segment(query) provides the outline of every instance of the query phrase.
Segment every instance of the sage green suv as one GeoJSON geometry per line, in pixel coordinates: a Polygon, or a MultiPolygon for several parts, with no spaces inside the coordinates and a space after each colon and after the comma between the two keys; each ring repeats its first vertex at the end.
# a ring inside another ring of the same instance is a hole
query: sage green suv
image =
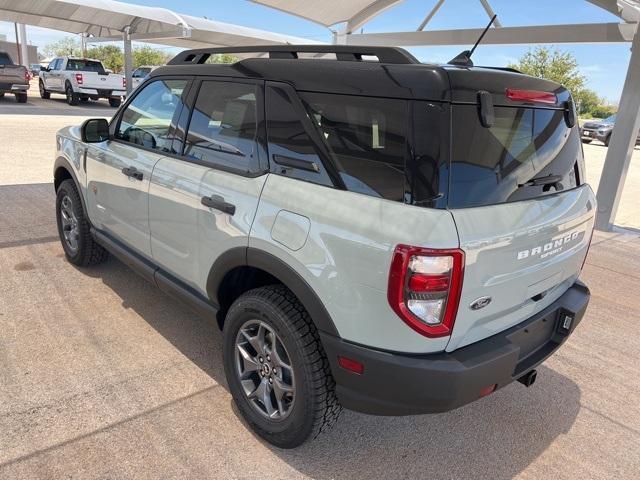
{"type": "Polygon", "coordinates": [[[579,130],[570,93],[560,85],[506,70],[450,65],[423,65],[402,49],[340,46],[287,46],[189,50],[152,72],[109,122],[97,118],[59,131],[54,172],[58,229],[68,261],[83,268],[106,260],[108,251],[167,293],[184,300],[204,316],[216,319],[223,332],[223,362],[231,394],[248,424],[260,435],[279,447],[294,447],[332,424],[343,407],[372,414],[399,415],[441,412],[475,401],[516,380],[528,386],[534,383],[537,367],[565,341],[583,317],[590,291],[578,280],[591,238],[597,203],[585,177],[579,130]],[[244,59],[225,65],[208,63],[211,54],[239,54],[244,59]]]}

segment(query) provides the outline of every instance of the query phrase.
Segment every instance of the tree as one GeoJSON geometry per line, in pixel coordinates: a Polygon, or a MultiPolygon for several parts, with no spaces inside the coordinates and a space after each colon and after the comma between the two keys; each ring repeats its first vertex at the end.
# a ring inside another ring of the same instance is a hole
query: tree
{"type": "Polygon", "coordinates": [[[529,75],[554,81],[564,86],[575,95],[584,88],[586,78],[579,72],[577,61],[571,52],[561,52],[560,50],[539,46],[532,50],[531,49],[521,57],[517,64],[511,64],[508,66],[529,75]]]}
{"type": "Polygon", "coordinates": [[[101,45],[92,47],[87,50],[87,57],[90,58],[100,60],[105,67],[106,68],[118,73],[122,71],[124,66],[124,58],[122,50],[118,47],[114,45],[101,45]]]}
{"type": "Polygon", "coordinates": [[[209,57],[206,61],[206,63],[211,64],[229,64],[234,63],[240,60],[238,57],[230,54],[214,54],[209,57]]]}
{"type": "Polygon", "coordinates": [[[66,37],[46,45],[43,48],[43,52],[47,57],[70,56],[78,56],[82,55],[80,42],[76,39],[72,37],[66,37]]]}
{"type": "Polygon", "coordinates": [[[595,117],[607,112],[611,111],[612,107],[606,106],[604,100],[597,95],[597,93],[585,87],[586,79],[584,75],[580,73],[577,60],[572,53],[546,47],[539,46],[523,55],[516,64],[512,64],[508,66],[529,75],[550,80],[561,84],[571,92],[579,115],[595,117]]]}
{"type": "Polygon", "coordinates": [[[161,50],[144,45],[146,46],[135,47],[133,51],[133,64],[134,68],[145,65],[150,66],[157,66],[166,64],[168,60],[168,55],[161,50]]]}

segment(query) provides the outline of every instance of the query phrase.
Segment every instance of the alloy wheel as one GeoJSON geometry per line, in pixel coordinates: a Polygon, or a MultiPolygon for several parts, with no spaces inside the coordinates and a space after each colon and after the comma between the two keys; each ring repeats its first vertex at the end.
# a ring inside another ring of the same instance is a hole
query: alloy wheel
{"type": "Polygon", "coordinates": [[[270,326],[263,321],[257,320],[249,320],[242,325],[237,334],[235,345],[235,356],[236,372],[244,392],[253,408],[259,413],[270,420],[282,420],[290,414],[295,400],[295,379],[290,357],[281,339],[270,326]]]}
{"type": "Polygon", "coordinates": [[[68,195],[65,195],[60,204],[60,216],[63,234],[65,243],[73,255],[78,249],[79,228],[77,219],[73,210],[73,203],[71,199],[68,195]]]}

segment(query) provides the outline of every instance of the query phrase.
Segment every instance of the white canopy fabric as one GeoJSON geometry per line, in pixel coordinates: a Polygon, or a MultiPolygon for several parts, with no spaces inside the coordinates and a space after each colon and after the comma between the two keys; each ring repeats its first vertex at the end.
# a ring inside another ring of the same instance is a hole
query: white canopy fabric
{"type": "Polygon", "coordinates": [[[308,40],[206,19],[179,14],[163,8],[141,6],[110,0],[0,0],[0,20],[21,23],[78,34],[83,33],[93,37],[121,39],[126,27],[130,28],[131,40],[146,41],[184,48],[196,48],[210,46],[235,46],[272,44],[315,43],[308,40]]]}
{"type": "Polygon", "coordinates": [[[300,0],[250,0],[257,3],[318,23],[327,27],[344,22],[349,23],[352,30],[357,28],[375,16],[403,1],[404,0],[322,0],[321,2],[300,0]]]}
{"type": "MultiPolygon", "coordinates": [[[[250,0],[257,3],[303,18],[307,19],[325,26],[329,26],[344,22],[348,23],[348,30],[353,31],[373,17],[402,2],[404,0],[324,0],[320,2],[300,0],[250,0]]],[[[604,9],[628,22],[638,22],[640,7],[640,0],[586,0],[604,9]]],[[[434,5],[435,1],[426,4],[425,9],[434,5]]]]}

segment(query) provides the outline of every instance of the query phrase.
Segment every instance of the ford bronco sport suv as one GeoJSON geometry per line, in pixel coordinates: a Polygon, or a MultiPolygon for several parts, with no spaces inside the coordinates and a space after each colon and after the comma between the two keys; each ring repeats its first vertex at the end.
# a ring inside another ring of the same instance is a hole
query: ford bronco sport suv
{"type": "Polygon", "coordinates": [[[183,51],[166,66],[154,70],[109,122],[96,118],[58,132],[54,174],[58,231],[67,259],[78,267],[98,264],[111,253],[167,293],[185,301],[223,328],[223,363],[231,394],[248,424],[269,443],[292,448],[333,423],[342,407],[371,414],[398,415],[444,412],[476,400],[518,379],[528,386],[535,380],[535,368],[564,343],[584,315],[590,291],[578,280],[591,240],[596,202],[585,176],[579,129],[570,95],[561,85],[501,69],[424,65],[402,49],[340,46],[281,46],[183,51]],[[247,56],[252,52],[267,54],[224,65],[208,63],[210,56],[221,52],[247,56]]]}

